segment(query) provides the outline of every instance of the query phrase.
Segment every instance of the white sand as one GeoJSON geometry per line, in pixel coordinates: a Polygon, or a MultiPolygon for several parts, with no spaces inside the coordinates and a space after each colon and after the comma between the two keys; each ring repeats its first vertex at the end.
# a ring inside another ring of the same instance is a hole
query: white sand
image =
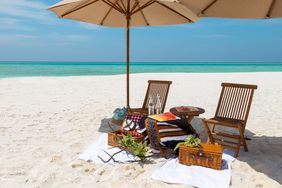
{"type": "MultiPolygon", "coordinates": [[[[77,160],[78,154],[83,151],[98,138],[101,132],[108,129],[105,122],[110,118],[114,109],[125,105],[125,91],[124,76],[95,76],[91,77],[31,78],[12,78],[0,80],[0,187],[72,187],[155,187],[188,187],[183,185],[173,185],[151,180],[150,176],[152,171],[157,168],[163,163],[165,159],[159,159],[153,164],[147,164],[143,168],[137,164],[109,166],[105,165],[97,165],[77,160]]],[[[253,139],[248,142],[250,152],[241,151],[240,156],[233,164],[232,179],[232,187],[282,187],[282,81],[282,73],[237,73],[227,74],[142,74],[132,75],[131,86],[131,107],[140,107],[144,97],[148,79],[161,79],[172,80],[173,84],[168,99],[167,108],[177,105],[189,104],[205,108],[206,112],[202,117],[211,117],[214,113],[219,95],[221,82],[233,82],[254,84],[258,85],[250,115],[246,133],[253,139]]],[[[199,119],[194,119],[193,124],[199,131],[203,132],[199,119]]]]}

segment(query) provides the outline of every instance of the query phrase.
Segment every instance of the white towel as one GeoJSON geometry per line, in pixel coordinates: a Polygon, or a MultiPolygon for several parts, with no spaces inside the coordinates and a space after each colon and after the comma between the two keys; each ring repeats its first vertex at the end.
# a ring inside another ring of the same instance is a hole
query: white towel
{"type": "MultiPolygon", "coordinates": [[[[79,158],[80,160],[89,161],[96,163],[103,163],[103,161],[97,156],[99,156],[104,159],[103,160],[107,161],[110,157],[110,156],[106,154],[103,150],[104,150],[110,154],[112,155],[113,154],[119,151],[121,151],[119,148],[108,146],[107,141],[108,136],[107,133],[103,133],[96,142],[88,147],[86,151],[79,155],[79,158]]],[[[122,152],[114,156],[114,159],[117,161],[125,163],[134,160],[135,158],[134,156],[124,151],[122,151],[122,152]]],[[[107,164],[112,164],[115,162],[112,160],[107,164]]]]}
{"type": "Polygon", "coordinates": [[[203,188],[228,188],[230,183],[231,175],[231,164],[234,159],[233,157],[229,155],[224,153],[223,156],[224,164],[221,170],[215,170],[208,168],[197,166],[189,166],[183,165],[179,163],[178,159],[172,159],[168,161],[160,168],[154,171],[152,175],[152,179],[153,179],[169,183],[174,183],[191,185],[196,187],[203,188]]]}

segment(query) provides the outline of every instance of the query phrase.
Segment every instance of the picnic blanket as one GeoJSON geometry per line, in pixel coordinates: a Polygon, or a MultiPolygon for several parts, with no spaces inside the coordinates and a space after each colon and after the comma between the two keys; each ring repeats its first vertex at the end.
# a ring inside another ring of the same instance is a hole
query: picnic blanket
{"type": "MultiPolygon", "coordinates": [[[[225,188],[229,187],[231,176],[231,164],[234,159],[231,155],[229,155],[225,152],[223,155],[223,159],[224,161],[222,169],[220,171],[202,167],[198,166],[188,166],[179,164],[178,159],[171,159],[166,162],[158,169],[153,172],[151,177],[153,179],[169,183],[186,184],[194,186],[201,188],[225,188]]],[[[79,155],[78,159],[82,160],[100,164],[104,162],[97,156],[99,156],[105,160],[110,159],[110,156],[105,153],[104,151],[108,152],[109,154],[113,154],[117,152],[122,151],[118,148],[114,148],[107,145],[107,133],[105,133],[100,136],[98,140],[87,148],[86,151],[79,155]]],[[[130,162],[136,158],[134,156],[123,151],[113,157],[115,158],[110,160],[107,164],[115,164],[115,160],[124,163],[130,162]]]]}
{"type": "Polygon", "coordinates": [[[208,168],[197,166],[189,166],[183,165],[179,163],[178,159],[172,159],[168,161],[162,166],[158,169],[154,171],[152,175],[152,179],[153,179],[169,183],[185,184],[190,185],[201,188],[228,188],[230,183],[231,177],[231,164],[234,159],[231,155],[226,154],[226,151],[223,155],[223,163],[222,170],[215,170],[208,168]]]}

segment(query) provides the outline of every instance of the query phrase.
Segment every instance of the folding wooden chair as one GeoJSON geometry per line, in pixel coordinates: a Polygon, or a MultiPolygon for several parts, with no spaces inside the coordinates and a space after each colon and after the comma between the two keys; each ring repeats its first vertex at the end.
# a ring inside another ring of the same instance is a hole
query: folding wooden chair
{"type": "Polygon", "coordinates": [[[161,110],[162,114],[164,111],[167,99],[170,86],[172,83],[171,81],[153,80],[149,80],[148,83],[147,91],[145,97],[142,108],[133,108],[129,109],[130,114],[131,113],[135,113],[148,114],[148,107],[149,97],[151,96],[153,100],[154,104],[156,104],[157,96],[158,94],[160,97],[162,108],[162,112],[161,110]]]}
{"type": "Polygon", "coordinates": [[[221,144],[225,147],[231,149],[235,151],[234,156],[238,157],[241,144],[243,145],[245,151],[249,151],[245,140],[244,133],[252,101],[253,97],[254,91],[258,87],[255,85],[238,84],[230,83],[221,83],[222,89],[214,118],[208,119],[204,119],[203,122],[207,131],[208,135],[208,142],[212,143],[216,142],[221,144]],[[237,130],[239,134],[228,133],[226,127],[237,130]],[[220,130],[217,130],[218,126],[222,126],[220,130]]]}

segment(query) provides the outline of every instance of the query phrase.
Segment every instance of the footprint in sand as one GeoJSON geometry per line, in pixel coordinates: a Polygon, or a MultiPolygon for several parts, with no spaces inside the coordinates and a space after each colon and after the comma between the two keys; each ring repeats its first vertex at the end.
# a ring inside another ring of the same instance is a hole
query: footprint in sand
{"type": "Polygon", "coordinates": [[[80,164],[72,164],[71,167],[74,168],[82,167],[84,165],[80,164]]]}
{"type": "Polygon", "coordinates": [[[60,156],[53,156],[50,161],[51,163],[56,162],[58,162],[62,160],[62,157],[60,156]]]}
{"type": "Polygon", "coordinates": [[[57,174],[53,173],[44,178],[42,182],[41,183],[40,187],[50,187],[56,182],[54,180],[56,179],[56,175],[57,174]]]}
{"type": "Polygon", "coordinates": [[[137,178],[141,175],[145,173],[145,170],[137,170],[133,176],[131,177],[135,179],[137,178]]]}
{"type": "Polygon", "coordinates": [[[113,178],[114,172],[116,170],[102,169],[98,169],[96,174],[96,172],[95,172],[96,182],[106,182],[113,178]]]}
{"type": "Polygon", "coordinates": [[[101,176],[107,171],[103,170],[97,174],[101,175],[99,176],[101,176]]]}
{"type": "Polygon", "coordinates": [[[93,168],[86,168],[84,171],[84,172],[89,174],[96,171],[96,169],[92,167],[93,168]]]}
{"type": "Polygon", "coordinates": [[[38,125],[36,124],[31,124],[27,125],[29,127],[33,127],[38,125]]]}
{"type": "Polygon", "coordinates": [[[70,144],[70,147],[75,149],[79,149],[84,145],[82,144],[77,142],[75,143],[70,144]]]}
{"type": "Polygon", "coordinates": [[[13,172],[7,174],[9,175],[12,176],[22,176],[26,175],[26,172],[24,171],[17,171],[13,172]]]}

